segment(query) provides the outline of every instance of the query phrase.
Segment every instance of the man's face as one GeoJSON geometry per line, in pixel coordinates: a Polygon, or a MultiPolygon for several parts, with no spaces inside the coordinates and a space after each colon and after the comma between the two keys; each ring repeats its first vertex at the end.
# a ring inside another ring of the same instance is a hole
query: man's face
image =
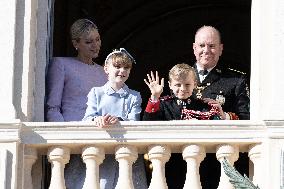
{"type": "Polygon", "coordinates": [[[217,65],[220,56],[221,56],[223,48],[223,44],[220,43],[220,40],[218,34],[214,29],[210,28],[202,28],[197,34],[195,38],[195,43],[193,43],[193,48],[197,63],[198,64],[203,68],[206,69],[212,68],[217,65]]]}

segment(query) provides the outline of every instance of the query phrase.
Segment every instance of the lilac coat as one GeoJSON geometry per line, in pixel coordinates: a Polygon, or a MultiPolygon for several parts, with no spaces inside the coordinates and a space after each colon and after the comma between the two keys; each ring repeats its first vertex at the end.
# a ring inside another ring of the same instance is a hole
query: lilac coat
{"type": "Polygon", "coordinates": [[[80,121],[84,116],[86,109],[87,96],[91,88],[101,86],[105,84],[107,80],[107,77],[104,71],[102,66],[98,65],[99,64],[91,65],[85,64],[75,58],[71,57],[57,57],[50,63],[47,75],[47,87],[46,116],[46,120],[50,122],[75,121],[80,121]]]}

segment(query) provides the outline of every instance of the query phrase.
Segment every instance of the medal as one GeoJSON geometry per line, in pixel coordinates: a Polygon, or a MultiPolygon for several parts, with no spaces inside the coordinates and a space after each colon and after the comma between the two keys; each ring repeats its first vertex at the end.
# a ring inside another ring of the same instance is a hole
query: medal
{"type": "Polygon", "coordinates": [[[196,87],[197,91],[196,95],[197,99],[201,99],[202,97],[202,92],[206,86],[198,86],[196,87]]]}
{"type": "Polygon", "coordinates": [[[197,99],[201,99],[202,97],[202,91],[207,87],[211,85],[211,83],[207,83],[206,86],[198,86],[196,87],[197,91],[196,95],[197,99]]]}
{"type": "Polygon", "coordinates": [[[182,100],[179,100],[178,98],[177,103],[178,106],[182,105],[182,100]]]}
{"type": "Polygon", "coordinates": [[[225,98],[222,93],[224,92],[220,91],[220,94],[216,96],[216,100],[221,106],[224,105],[225,101],[225,98]]]}

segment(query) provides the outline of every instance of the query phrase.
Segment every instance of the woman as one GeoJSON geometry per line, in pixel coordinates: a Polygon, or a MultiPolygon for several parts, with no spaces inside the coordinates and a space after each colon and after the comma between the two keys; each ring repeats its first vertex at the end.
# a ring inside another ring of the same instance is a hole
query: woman
{"type": "MultiPolygon", "coordinates": [[[[71,27],[70,32],[72,43],[78,53],[76,57],[58,57],[53,59],[48,70],[47,79],[47,91],[46,114],[46,120],[50,122],[75,121],[81,121],[84,116],[86,109],[87,96],[91,88],[101,86],[105,84],[107,80],[107,77],[104,71],[103,67],[93,62],[94,58],[98,57],[101,45],[100,35],[99,35],[97,26],[91,21],[87,19],[80,19],[75,21],[71,27]]],[[[85,165],[79,155],[72,155],[69,163],[65,169],[65,179],[67,188],[72,189],[81,188],[85,177],[85,165]]]]}
{"type": "MultiPolygon", "coordinates": [[[[93,62],[93,59],[97,57],[101,46],[101,42],[97,27],[94,23],[86,19],[80,19],[75,21],[71,27],[70,32],[73,45],[78,53],[77,57],[70,57],[66,58],[60,57],[55,58],[48,69],[47,82],[47,98],[46,109],[47,107],[46,118],[47,121],[80,121],[83,119],[87,106],[87,96],[91,88],[102,86],[107,82],[107,76],[103,67],[93,62]]],[[[85,165],[79,155],[71,155],[70,160],[65,169],[65,178],[66,188],[71,189],[81,189],[83,186],[85,178],[85,165]]],[[[100,175],[101,189],[113,189],[112,184],[116,183],[117,175],[110,175],[108,170],[112,169],[112,165],[117,164],[117,162],[111,164],[113,157],[111,156],[107,156],[100,168],[100,175]]],[[[134,184],[135,186],[139,184],[138,189],[143,189],[147,188],[144,173],[141,169],[144,165],[142,160],[135,162],[133,166],[134,184]]]]}
{"type": "Polygon", "coordinates": [[[91,21],[87,19],[79,19],[72,24],[70,31],[71,38],[74,48],[78,51],[77,57],[57,57],[53,59],[48,70],[47,79],[47,87],[46,120],[50,122],[75,121],[81,121],[84,116],[87,105],[86,106],[87,99],[87,95],[92,87],[105,85],[107,78],[103,68],[103,67],[93,62],[94,58],[98,57],[101,45],[100,35],[99,35],[97,26],[91,21]]]}

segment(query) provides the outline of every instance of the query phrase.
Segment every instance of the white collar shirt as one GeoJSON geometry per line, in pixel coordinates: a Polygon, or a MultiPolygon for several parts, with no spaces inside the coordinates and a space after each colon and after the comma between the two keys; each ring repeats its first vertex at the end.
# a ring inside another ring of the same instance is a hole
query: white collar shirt
{"type": "Polygon", "coordinates": [[[200,74],[200,71],[203,70],[197,63],[196,65],[198,74],[200,82],[201,84],[206,77],[207,77],[209,73],[209,72],[215,67],[207,69],[207,74],[204,75],[200,74]]]}

